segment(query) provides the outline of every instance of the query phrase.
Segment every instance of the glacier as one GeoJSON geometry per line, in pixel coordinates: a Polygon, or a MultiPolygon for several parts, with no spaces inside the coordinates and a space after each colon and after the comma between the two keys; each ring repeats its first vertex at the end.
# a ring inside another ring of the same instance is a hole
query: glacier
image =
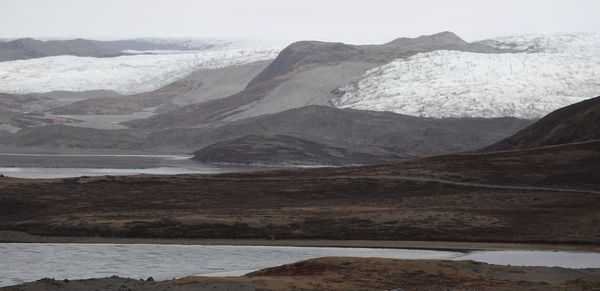
{"type": "Polygon", "coordinates": [[[196,70],[203,69],[214,69],[238,65],[275,58],[281,49],[280,47],[267,47],[261,48],[257,46],[246,48],[238,46],[228,47],[210,50],[188,51],[168,51],[161,53],[157,51],[152,54],[140,54],[107,58],[102,58],[67,56],[58,56],[16,61],[0,62],[0,92],[13,94],[42,93],[56,91],[69,91],[110,90],[123,94],[131,94],[152,91],[184,77],[196,70]]]}
{"type": "Polygon", "coordinates": [[[418,54],[405,59],[399,59],[367,71],[364,76],[338,89],[339,95],[331,101],[335,107],[382,111],[390,111],[407,115],[442,118],[449,117],[514,117],[530,119],[539,118],[556,109],[596,96],[600,96],[600,33],[556,33],[510,36],[481,41],[481,43],[494,47],[514,49],[515,53],[488,54],[444,50],[418,54]]]}

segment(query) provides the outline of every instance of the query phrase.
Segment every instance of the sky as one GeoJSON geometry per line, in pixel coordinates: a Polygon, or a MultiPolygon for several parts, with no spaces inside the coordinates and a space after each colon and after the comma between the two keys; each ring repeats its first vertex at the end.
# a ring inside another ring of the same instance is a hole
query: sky
{"type": "Polygon", "coordinates": [[[444,31],[451,31],[470,41],[499,36],[525,33],[574,32],[600,31],[600,0],[361,0],[308,0],[296,1],[274,0],[0,0],[0,38],[38,37],[109,39],[119,39],[141,37],[198,37],[340,41],[359,44],[388,42],[398,37],[412,37],[444,31]]]}

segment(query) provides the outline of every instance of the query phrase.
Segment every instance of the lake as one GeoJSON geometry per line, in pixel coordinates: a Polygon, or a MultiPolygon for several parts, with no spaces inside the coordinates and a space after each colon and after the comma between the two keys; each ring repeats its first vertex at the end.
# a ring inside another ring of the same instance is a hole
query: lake
{"type": "Polygon", "coordinates": [[[364,257],[378,257],[402,259],[426,259],[471,260],[495,264],[533,266],[555,266],[571,268],[600,268],[600,253],[528,251],[498,251],[458,252],[426,250],[357,248],[305,247],[247,246],[168,245],[136,244],[87,244],[5,243],[0,245],[0,286],[14,285],[47,277],[58,279],[76,279],[106,277],[114,275],[139,279],[150,277],[161,280],[190,275],[222,276],[227,275],[240,275],[256,270],[313,258],[329,256],[364,257]]]}
{"type": "Polygon", "coordinates": [[[250,169],[231,167],[219,167],[198,165],[197,167],[168,167],[146,168],[142,169],[130,168],[119,169],[115,168],[52,168],[30,167],[0,167],[0,173],[8,177],[33,179],[56,178],[64,178],[86,176],[118,176],[144,174],[159,175],[195,174],[210,174],[236,172],[248,170],[250,169]]]}
{"type": "Polygon", "coordinates": [[[145,174],[160,175],[193,174],[210,174],[259,170],[263,167],[217,165],[203,164],[190,160],[192,156],[184,155],[114,155],[92,154],[24,154],[0,153],[0,174],[10,177],[21,178],[64,178],[84,176],[127,175],[145,174]]]}

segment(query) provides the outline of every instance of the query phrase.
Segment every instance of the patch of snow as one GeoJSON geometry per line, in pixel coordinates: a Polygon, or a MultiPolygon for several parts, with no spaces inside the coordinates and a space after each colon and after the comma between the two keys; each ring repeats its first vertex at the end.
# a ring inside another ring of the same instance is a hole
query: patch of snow
{"type": "Polygon", "coordinates": [[[446,117],[498,117],[539,118],[556,109],[593,97],[600,95],[600,34],[588,33],[505,37],[481,42],[495,47],[518,49],[521,53],[488,54],[453,51],[437,51],[415,55],[405,59],[398,59],[379,67],[367,71],[363,77],[340,88],[341,96],[331,101],[336,107],[393,112],[410,115],[441,118],[446,117]]]}
{"type": "Polygon", "coordinates": [[[536,52],[565,52],[578,53],[587,51],[592,53],[598,51],[598,46],[600,42],[600,34],[596,33],[565,33],[543,34],[539,33],[537,34],[531,34],[507,36],[481,41],[480,43],[490,46],[502,49],[511,49],[519,51],[536,52]]]}

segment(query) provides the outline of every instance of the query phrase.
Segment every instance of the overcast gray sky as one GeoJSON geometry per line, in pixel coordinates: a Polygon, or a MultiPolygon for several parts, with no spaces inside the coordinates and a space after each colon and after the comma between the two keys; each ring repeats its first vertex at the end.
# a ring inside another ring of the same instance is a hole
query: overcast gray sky
{"type": "Polygon", "coordinates": [[[0,38],[23,37],[81,37],[103,39],[138,37],[186,36],[205,37],[266,38],[293,40],[306,39],[334,40],[357,43],[370,43],[385,42],[400,36],[415,36],[443,31],[452,31],[469,41],[502,35],[535,32],[578,31],[600,31],[600,0],[415,0],[411,1],[395,0],[305,0],[295,1],[273,0],[49,0],[0,0],[0,38]]]}

